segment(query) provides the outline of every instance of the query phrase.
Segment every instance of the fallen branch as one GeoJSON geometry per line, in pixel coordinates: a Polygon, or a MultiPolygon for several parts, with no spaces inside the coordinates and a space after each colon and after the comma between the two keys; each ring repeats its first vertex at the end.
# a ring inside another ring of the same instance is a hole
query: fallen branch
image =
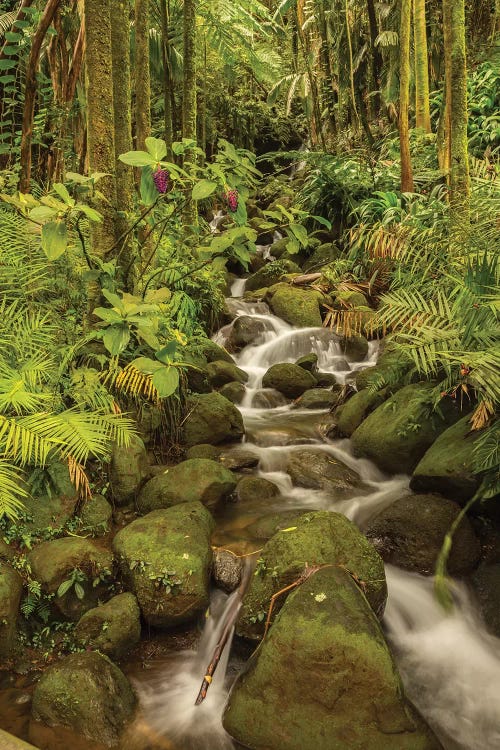
{"type": "Polygon", "coordinates": [[[304,274],[293,278],[292,283],[294,285],[304,285],[312,283],[320,279],[323,273],[319,273],[304,274]]]}

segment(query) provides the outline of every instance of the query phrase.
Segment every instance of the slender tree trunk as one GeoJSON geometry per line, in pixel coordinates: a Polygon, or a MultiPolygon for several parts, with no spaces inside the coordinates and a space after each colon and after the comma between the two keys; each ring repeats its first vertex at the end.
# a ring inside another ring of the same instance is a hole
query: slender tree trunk
{"type": "Polygon", "coordinates": [[[349,4],[348,0],[345,0],[345,14],[346,30],[349,54],[349,75],[350,81],[351,101],[356,127],[359,127],[359,116],[356,104],[356,97],[354,79],[354,73],[353,52],[351,34],[349,14],[349,4]]]}
{"type": "Polygon", "coordinates": [[[450,169],[450,205],[456,221],[463,225],[468,223],[470,215],[470,186],[467,130],[468,112],[467,89],[465,10],[464,0],[443,0],[443,25],[445,32],[445,63],[447,71],[447,100],[448,106],[450,169]]]}
{"type": "Polygon", "coordinates": [[[409,140],[409,97],[410,75],[410,46],[411,24],[411,6],[412,0],[402,0],[401,5],[400,48],[400,91],[399,124],[401,171],[401,191],[406,192],[413,192],[414,187],[409,140]]]}
{"type": "Polygon", "coordinates": [[[381,53],[376,43],[377,38],[379,33],[374,0],[367,0],[367,5],[370,33],[371,57],[371,72],[373,83],[376,88],[377,92],[374,98],[374,109],[376,114],[379,114],[381,106],[381,98],[380,94],[381,84],[381,78],[383,62],[381,53]]]}
{"type": "Polygon", "coordinates": [[[164,108],[164,135],[167,145],[169,159],[171,156],[171,145],[173,141],[173,118],[171,93],[173,86],[173,82],[170,68],[169,39],[169,15],[168,0],[161,0],[162,36],[163,86],[164,108]]]}
{"type": "Polygon", "coordinates": [[[336,123],[334,109],[334,87],[333,74],[330,63],[328,31],[324,4],[324,0],[319,0],[318,7],[319,26],[321,43],[320,56],[323,79],[322,92],[323,108],[328,114],[328,128],[329,132],[332,137],[336,137],[336,123]]]}
{"type": "Polygon", "coordinates": [[[184,0],[184,24],[183,28],[184,48],[184,69],[183,92],[183,106],[182,133],[184,138],[196,139],[197,131],[196,125],[197,113],[196,59],[196,0],[184,0]]]}
{"type": "Polygon", "coordinates": [[[27,64],[22,129],[20,156],[21,166],[20,183],[19,188],[21,192],[30,192],[31,168],[32,163],[31,156],[31,147],[35,101],[37,86],[36,77],[41,47],[48,29],[52,22],[62,0],[49,0],[46,5],[33,38],[29,59],[27,64]]]}
{"type": "Polygon", "coordinates": [[[135,86],[136,108],[136,134],[137,150],[145,150],[145,139],[151,135],[151,90],[149,56],[149,0],[135,0],[135,86]]]}
{"type": "Polygon", "coordinates": [[[422,129],[427,133],[431,133],[429,89],[428,55],[426,17],[425,4],[427,0],[413,0],[415,61],[415,90],[416,112],[416,127],[422,129]]]}

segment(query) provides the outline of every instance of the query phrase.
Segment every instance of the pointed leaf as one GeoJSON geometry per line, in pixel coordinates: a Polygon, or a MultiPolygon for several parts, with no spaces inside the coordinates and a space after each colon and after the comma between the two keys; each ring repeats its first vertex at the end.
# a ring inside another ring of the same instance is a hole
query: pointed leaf
{"type": "Polygon", "coordinates": [[[177,341],[173,340],[168,343],[165,347],[155,353],[155,358],[164,364],[169,364],[176,352],[177,346],[177,341]]]}
{"type": "Polygon", "coordinates": [[[167,153],[167,148],[166,144],[164,140],[151,137],[145,138],[145,144],[148,152],[155,160],[157,162],[161,161],[165,157],[167,153]]]}
{"type": "Polygon", "coordinates": [[[106,330],[103,336],[103,342],[106,348],[110,353],[110,354],[115,356],[120,354],[126,347],[130,339],[130,330],[126,324],[118,324],[116,325],[112,325],[108,328],[106,330]]]}
{"type": "Polygon", "coordinates": [[[51,221],[42,226],[42,248],[46,256],[50,260],[55,260],[63,254],[67,248],[68,238],[67,228],[64,221],[51,221]]]}
{"type": "Polygon", "coordinates": [[[179,382],[179,371],[174,367],[161,367],[153,373],[152,380],[153,384],[157,390],[160,398],[166,398],[172,395],[177,389],[179,382]]]}
{"type": "Polygon", "coordinates": [[[192,194],[192,198],[195,200],[201,200],[208,197],[214,193],[217,187],[217,183],[209,180],[204,179],[199,182],[193,187],[192,194]]]}
{"type": "Polygon", "coordinates": [[[153,166],[158,162],[148,152],[142,151],[130,151],[126,153],[119,156],[119,160],[126,164],[130,166],[137,167],[153,166]]]}

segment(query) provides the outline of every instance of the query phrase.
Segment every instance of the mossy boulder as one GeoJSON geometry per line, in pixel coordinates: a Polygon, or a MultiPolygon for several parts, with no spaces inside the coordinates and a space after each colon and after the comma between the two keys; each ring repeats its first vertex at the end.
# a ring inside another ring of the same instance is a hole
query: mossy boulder
{"type": "Polygon", "coordinates": [[[479,604],[481,615],[488,629],[495,637],[500,638],[500,563],[489,565],[483,564],[475,571],[470,580],[474,594],[479,604]]]}
{"type": "Polygon", "coordinates": [[[441,402],[440,414],[433,409],[433,385],[426,383],[406,386],[399,391],[371,413],[354,432],[352,436],[352,443],[355,455],[369,458],[381,469],[391,474],[412,473],[418,463],[428,449],[441,433],[461,417],[457,407],[447,399],[441,402]]]}
{"type": "Polygon", "coordinates": [[[406,356],[390,348],[381,353],[375,366],[358,371],[355,379],[356,387],[359,391],[377,382],[378,378],[382,377],[392,384],[402,380],[411,367],[411,363],[406,356]]]}
{"type": "Polygon", "coordinates": [[[363,594],[347,571],[336,567],[327,567],[313,574],[288,597],[264,641],[234,685],[224,712],[223,723],[227,732],[245,747],[273,750],[411,750],[439,750],[440,746],[406,701],[398,673],[379,624],[363,594]]]}
{"type": "Polygon", "coordinates": [[[245,315],[241,315],[234,320],[229,338],[229,342],[233,350],[237,351],[246,346],[255,342],[267,329],[265,322],[250,316],[245,315]]]}
{"type": "Polygon", "coordinates": [[[193,393],[211,393],[212,387],[209,381],[207,369],[208,359],[198,350],[192,351],[188,350],[183,350],[182,356],[184,361],[190,366],[186,368],[186,377],[189,390],[193,393]]]}
{"type": "Polygon", "coordinates": [[[364,360],[368,354],[369,347],[367,339],[363,336],[359,335],[354,335],[352,336],[346,337],[340,340],[340,347],[349,361],[354,362],[360,362],[364,360]]]}
{"type": "Polygon", "coordinates": [[[136,704],[136,698],[126,676],[107,657],[94,652],[85,652],[68,656],[48,668],[43,674],[34,691],[32,709],[33,718],[51,727],[66,727],[76,734],[109,747],[118,747],[120,735],[128,721],[132,718],[136,704]]]}
{"type": "Polygon", "coordinates": [[[335,414],[337,423],[338,435],[346,437],[350,437],[372,411],[382,404],[389,396],[388,388],[373,392],[368,389],[364,389],[356,393],[347,401],[339,407],[335,414]]]}
{"type": "Polygon", "coordinates": [[[236,490],[238,500],[245,503],[251,503],[257,501],[268,499],[279,496],[280,492],[279,488],[272,482],[262,477],[250,476],[242,478],[238,483],[236,490]]]}
{"type": "Polygon", "coordinates": [[[186,416],[183,426],[182,434],[184,444],[189,447],[202,443],[218,444],[227,441],[240,440],[244,433],[243,419],[240,412],[233,403],[218,393],[211,393],[190,396],[186,400],[186,416]]]}
{"type": "Polygon", "coordinates": [[[217,587],[228,593],[233,592],[239,585],[241,580],[243,569],[243,564],[241,559],[234,553],[225,549],[218,549],[214,551],[214,556],[212,574],[213,579],[217,587]]]}
{"type": "Polygon", "coordinates": [[[468,501],[475,493],[479,486],[480,480],[473,470],[473,446],[480,433],[471,431],[470,416],[465,416],[442,433],[426,452],[416,467],[411,480],[411,488],[417,492],[438,492],[462,504],[468,501]]]}
{"type": "Polygon", "coordinates": [[[222,360],[210,362],[206,368],[209,380],[212,386],[216,388],[220,387],[228,383],[233,382],[245,383],[248,379],[248,374],[233,364],[222,360]]]}
{"type": "Polygon", "coordinates": [[[221,360],[229,362],[234,364],[234,360],[227,350],[210,339],[205,339],[202,343],[200,347],[202,353],[208,363],[221,360]]]}
{"type": "Polygon", "coordinates": [[[129,446],[115,446],[111,458],[109,476],[113,499],[117,506],[129,504],[135,499],[138,489],[149,474],[149,465],[147,453],[143,442],[140,438],[134,437],[129,446]]]}
{"type": "Polygon", "coordinates": [[[295,364],[310,372],[314,374],[317,372],[318,366],[318,355],[315,353],[312,353],[305,355],[296,360],[295,364]]]}
{"type": "Polygon", "coordinates": [[[229,470],[238,472],[247,469],[253,469],[258,465],[260,458],[258,453],[251,449],[247,448],[243,445],[223,450],[220,455],[220,463],[229,470]]]}
{"type": "Polygon", "coordinates": [[[212,559],[210,536],[214,526],[212,516],[200,502],[191,502],[177,505],[167,509],[154,511],[126,526],[114,538],[113,545],[125,584],[136,596],[143,616],[148,624],[158,627],[169,627],[193,620],[206,609],[209,599],[209,582],[212,559]]]}
{"type": "Polygon", "coordinates": [[[300,267],[292,261],[288,260],[278,260],[267,264],[258,271],[250,276],[247,280],[245,288],[246,292],[254,291],[277,284],[285,275],[292,273],[301,273],[300,267]]]}
{"type": "Polygon", "coordinates": [[[303,267],[305,272],[315,272],[321,270],[322,267],[331,263],[338,259],[340,255],[339,249],[335,243],[323,243],[317,247],[305,262],[303,267]]]}
{"type": "Polygon", "coordinates": [[[331,409],[337,405],[340,397],[341,386],[339,386],[333,390],[329,390],[322,388],[313,388],[305,391],[299,399],[293,404],[294,408],[305,409],[331,409]]]}
{"type": "Polygon", "coordinates": [[[286,284],[279,284],[268,290],[269,303],[273,313],[293,326],[304,328],[322,326],[322,319],[320,309],[320,304],[323,298],[320,292],[314,290],[304,289],[286,284]]]}
{"type": "Polygon", "coordinates": [[[290,241],[289,237],[283,237],[272,244],[270,248],[270,253],[274,258],[279,259],[287,252],[287,248],[290,241]]]}
{"type": "Polygon", "coordinates": [[[336,499],[341,499],[354,491],[359,492],[367,490],[358,473],[353,470],[329,453],[313,448],[299,448],[290,453],[287,465],[287,472],[296,486],[307,488],[327,491],[336,499]]]}
{"type": "Polygon", "coordinates": [[[86,612],[79,621],[75,629],[75,637],[83,646],[92,648],[112,658],[119,659],[123,657],[139,642],[141,633],[140,612],[136,597],[130,593],[126,592],[113,597],[108,602],[86,612]]]}
{"type": "MultiPolygon", "coordinates": [[[[398,500],[392,504],[371,521],[365,532],[385,561],[401,568],[425,575],[432,575],[446,535],[460,512],[460,507],[452,501],[438,495],[409,495],[398,500]]],[[[460,575],[469,572],[477,565],[480,554],[480,544],[468,519],[465,518],[454,534],[452,547],[447,564],[449,574],[460,575]]]]}
{"type": "Polygon", "coordinates": [[[350,290],[335,291],[335,298],[337,305],[343,308],[369,308],[367,300],[364,294],[358,291],[350,290]]]}
{"type": "Polygon", "coordinates": [[[267,541],[279,531],[295,526],[298,519],[305,513],[310,512],[308,509],[301,509],[271,513],[263,516],[246,527],[246,531],[255,539],[267,541]]]}
{"type": "Polygon", "coordinates": [[[49,529],[58,529],[64,526],[73,516],[78,500],[78,493],[71,481],[67,464],[56,460],[48,466],[46,471],[49,488],[34,488],[32,494],[23,500],[23,512],[17,523],[20,528],[20,532],[40,537],[40,532],[45,533],[49,529]]]}
{"type": "Polygon", "coordinates": [[[193,446],[186,451],[186,459],[193,459],[198,458],[209,459],[215,461],[219,459],[220,453],[220,448],[207,443],[193,446]]]}
{"type": "Polygon", "coordinates": [[[298,365],[291,363],[280,363],[271,366],[264,375],[262,383],[264,388],[271,388],[278,391],[288,398],[296,398],[300,396],[307,390],[314,387],[316,383],[314,376],[309,372],[298,365]]]}
{"type": "Polygon", "coordinates": [[[185,460],[174,467],[169,467],[146,483],[139,494],[136,505],[139,512],[145,514],[154,510],[163,509],[182,503],[187,503],[198,501],[209,507],[214,507],[229,496],[234,490],[236,486],[236,480],[233,474],[218,462],[209,459],[199,458],[185,460]]]}
{"type": "MultiPolygon", "coordinates": [[[[237,625],[237,634],[253,639],[261,639],[264,629],[264,620],[269,608],[272,595],[301,576],[307,566],[323,565],[344,566],[364,583],[367,599],[379,617],[383,612],[387,595],[387,590],[382,558],[358,528],[342,514],[325,511],[317,511],[304,514],[298,518],[292,530],[279,531],[266,544],[261,552],[258,567],[243,601],[241,612],[237,625]]],[[[284,596],[275,605],[275,611],[283,604],[284,596]]]]}
{"type": "Polygon", "coordinates": [[[113,554],[109,549],[92,540],[75,536],[62,538],[42,543],[30,552],[28,558],[34,578],[41,583],[45,593],[55,595],[53,601],[56,608],[66,617],[71,620],[77,620],[87,611],[97,605],[99,600],[106,600],[111,596],[113,581],[113,554]],[[70,580],[75,571],[78,571],[78,582],[81,588],[79,597],[76,586],[72,585],[61,597],[57,595],[59,587],[66,581],[70,580]]]}
{"type": "Polygon", "coordinates": [[[12,656],[16,645],[16,624],[19,611],[19,606],[23,588],[23,583],[19,574],[5,562],[0,562],[0,662],[12,656]]]}
{"type": "Polygon", "coordinates": [[[318,387],[326,388],[337,385],[337,381],[336,377],[333,373],[325,372],[315,372],[314,374],[316,381],[318,387]]]}
{"type": "Polygon", "coordinates": [[[112,522],[113,509],[108,501],[101,494],[97,494],[85,503],[80,514],[81,522],[80,531],[90,532],[94,536],[101,536],[106,534],[110,529],[112,522]]]}
{"type": "Polygon", "coordinates": [[[219,389],[219,393],[234,404],[239,404],[243,401],[246,391],[245,386],[240,382],[233,381],[225,384],[219,389]]]}

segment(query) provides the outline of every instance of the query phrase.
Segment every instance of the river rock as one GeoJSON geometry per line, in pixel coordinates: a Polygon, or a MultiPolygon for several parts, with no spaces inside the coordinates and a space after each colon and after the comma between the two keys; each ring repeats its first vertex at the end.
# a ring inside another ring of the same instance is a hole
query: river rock
{"type": "Polygon", "coordinates": [[[279,531],[295,526],[298,519],[305,513],[310,512],[308,509],[283,511],[269,514],[262,517],[245,528],[250,533],[254,539],[263,540],[267,541],[279,531]]]}
{"type": "Polygon", "coordinates": [[[338,259],[340,254],[339,249],[335,243],[323,243],[317,247],[305,262],[303,268],[305,272],[315,272],[320,271],[322,267],[331,263],[338,259]]]}
{"type": "Polygon", "coordinates": [[[101,494],[96,494],[90,499],[86,501],[80,513],[81,523],[80,531],[90,532],[94,536],[104,536],[110,529],[112,521],[113,510],[109,502],[101,494]]]}
{"type": "Polygon", "coordinates": [[[389,396],[389,389],[386,388],[380,391],[372,391],[369,389],[364,389],[356,393],[336,410],[335,415],[337,423],[338,432],[339,436],[350,437],[372,411],[382,404],[389,396]]]}
{"type": "Polygon", "coordinates": [[[234,320],[229,338],[229,343],[234,350],[237,351],[250,344],[254,343],[267,329],[265,322],[251,316],[241,315],[234,320]]]}
{"type": "Polygon", "coordinates": [[[23,582],[19,574],[5,562],[0,562],[0,661],[5,660],[12,656],[16,645],[16,636],[17,632],[16,625],[21,597],[23,588],[23,582]]]}
{"type": "Polygon", "coordinates": [[[338,386],[335,390],[329,390],[322,388],[315,388],[305,391],[301,397],[294,402],[293,407],[301,409],[330,409],[337,405],[342,387],[338,386]]]}
{"type": "Polygon", "coordinates": [[[401,382],[404,376],[409,370],[411,366],[411,362],[408,357],[388,346],[380,355],[375,366],[359,370],[356,374],[355,380],[356,386],[359,391],[378,382],[381,379],[391,385],[401,382]]]}
{"type": "Polygon", "coordinates": [[[327,388],[336,385],[337,381],[336,377],[333,373],[323,372],[314,373],[316,379],[316,383],[318,387],[327,388]]]}
{"type": "Polygon", "coordinates": [[[219,459],[221,463],[226,469],[234,471],[242,471],[240,470],[255,468],[259,462],[259,455],[250,449],[242,447],[237,447],[226,450],[222,452],[219,459]]]}
{"type": "Polygon", "coordinates": [[[223,723],[230,735],[246,747],[274,750],[409,750],[438,750],[440,746],[405,700],[399,676],[377,619],[359,588],[347,571],[335,566],[317,571],[289,595],[266,638],[234,685],[224,712],[223,723]]]}
{"type": "MultiPolygon", "coordinates": [[[[430,575],[434,573],[436,562],[446,535],[460,511],[460,507],[452,501],[437,495],[409,495],[398,500],[384,510],[371,522],[366,530],[366,534],[386,562],[425,575],[430,575]]],[[[460,575],[470,571],[477,565],[480,554],[480,544],[468,519],[464,519],[453,536],[453,543],[447,565],[449,573],[453,575],[460,575]]]]}
{"type": "Polygon", "coordinates": [[[212,575],[216,586],[227,593],[231,593],[239,586],[241,579],[243,568],[242,560],[235,554],[228,550],[222,549],[217,549],[214,553],[214,557],[212,575]]]}
{"type": "Polygon", "coordinates": [[[369,347],[367,339],[363,336],[359,335],[354,335],[349,337],[346,337],[340,340],[340,346],[349,361],[354,362],[360,362],[364,360],[368,354],[369,347]]]}
{"type": "Polygon", "coordinates": [[[270,298],[269,304],[274,314],[281,318],[293,326],[306,328],[311,327],[322,327],[322,320],[320,310],[320,303],[324,297],[320,293],[314,290],[304,289],[286,284],[278,284],[267,291],[270,298]]]}
{"type": "Polygon", "coordinates": [[[141,633],[140,612],[136,597],[130,593],[126,592],[113,597],[108,602],[86,612],[79,621],[75,629],[75,638],[85,647],[89,647],[113,658],[119,659],[123,657],[139,642],[141,633]]]}
{"type": "Polygon", "coordinates": [[[301,269],[295,262],[288,260],[278,260],[265,265],[264,267],[249,277],[246,282],[245,291],[255,291],[265,287],[269,287],[274,285],[280,281],[286,275],[292,273],[301,273],[301,269]]]}
{"type": "Polygon", "coordinates": [[[309,372],[301,367],[292,363],[283,363],[273,365],[268,369],[263,378],[262,384],[264,388],[272,388],[280,392],[288,398],[297,398],[307,390],[313,387],[316,383],[314,376],[309,372]]]}
{"type": "Polygon", "coordinates": [[[209,381],[214,388],[218,388],[231,382],[245,383],[249,377],[247,373],[231,363],[222,360],[218,361],[213,361],[207,365],[207,370],[209,381]]]}
{"type": "Polygon", "coordinates": [[[301,448],[290,453],[286,469],[291,478],[294,485],[309,489],[324,490],[330,492],[335,498],[339,499],[355,490],[363,490],[364,486],[358,473],[351,469],[345,464],[337,459],[329,453],[312,448],[301,448]]]}
{"type": "MultiPolygon", "coordinates": [[[[209,379],[207,370],[208,360],[199,350],[189,350],[183,350],[182,356],[183,360],[189,365],[186,369],[186,378],[189,391],[193,393],[209,393],[212,389],[209,379]]],[[[222,360],[224,355],[220,355],[222,360]]]]}
{"type": "Polygon", "coordinates": [[[314,374],[317,372],[318,366],[318,355],[315,353],[312,353],[305,355],[296,360],[295,364],[310,372],[314,374]]]}
{"type": "Polygon", "coordinates": [[[442,433],[426,452],[416,467],[410,485],[412,489],[418,492],[438,492],[462,504],[466,503],[476,492],[480,484],[480,480],[473,470],[473,449],[474,443],[480,433],[471,431],[470,414],[461,419],[442,433]]]}
{"type": "Polygon", "coordinates": [[[193,446],[186,451],[186,459],[193,459],[198,458],[209,459],[215,461],[217,461],[220,455],[220,448],[207,443],[193,446]]]}
{"type": "Polygon", "coordinates": [[[205,339],[202,343],[200,348],[205,359],[209,363],[222,360],[234,364],[234,360],[228,351],[210,339],[205,339]]]}
{"type": "MultiPolygon", "coordinates": [[[[264,621],[270,605],[272,595],[301,576],[307,566],[322,565],[344,566],[364,583],[367,600],[378,615],[382,615],[387,595],[387,590],[382,558],[358,528],[342,514],[325,511],[304,513],[296,521],[293,529],[279,531],[266,543],[260,555],[255,574],[243,601],[241,612],[237,625],[237,634],[253,639],[261,639],[264,629],[264,621]]],[[[283,596],[275,606],[275,613],[284,602],[283,596]]]]}
{"type": "Polygon", "coordinates": [[[139,494],[136,505],[139,512],[144,514],[155,510],[162,509],[182,503],[198,501],[209,507],[214,507],[220,502],[228,498],[236,486],[236,480],[233,474],[218,462],[208,459],[196,458],[186,460],[173,467],[169,467],[146,483],[139,494]]]}
{"type": "Polygon", "coordinates": [[[368,416],[352,435],[352,443],[355,455],[369,458],[381,469],[392,474],[411,473],[425,453],[442,432],[459,419],[460,415],[458,408],[448,399],[444,399],[440,405],[441,414],[432,410],[434,385],[428,383],[405,386],[368,416]]]}
{"type": "Polygon", "coordinates": [[[224,385],[219,389],[219,393],[230,401],[235,404],[241,404],[244,398],[246,391],[245,387],[243,383],[234,381],[235,382],[230,382],[224,385]]]}
{"type": "Polygon", "coordinates": [[[261,500],[269,499],[280,495],[280,490],[273,482],[261,477],[252,476],[242,477],[238,484],[236,491],[237,497],[240,502],[245,502],[249,503],[261,500]]]}
{"type": "Polygon", "coordinates": [[[500,564],[486,565],[482,564],[474,573],[470,579],[474,593],[478,601],[482,617],[488,629],[495,637],[500,638],[500,564]]]}
{"type": "Polygon", "coordinates": [[[169,627],[196,619],[207,607],[209,600],[209,582],[212,559],[210,536],[214,526],[212,516],[200,502],[181,503],[165,510],[156,510],[136,520],[118,532],[114,539],[113,544],[123,579],[128,589],[136,595],[142,614],[147,623],[156,627],[169,627]]]}
{"type": "Polygon", "coordinates": [[[34,691],[32,709],[34,719],[51,727],[65,727],[79,735],[109,747],[118,747],[119,737],[127,722],[132,718],[136,704],[136,698],[126,677],[107,657],[95,652],[71,654],[49,667],[43,674],[34,691]]]}
{"type": "Polygon", "coordinates": [[[244,433],[244,429],[242,415],[233,403],[218,393],[210,393],[191,396],[186,399],[186,409],[187,415],[184,422],[182,432],[184,444],[189,447],[202,443],[218,444],[225,441],[240,440],[244,433]]]}
{"type": "Polygon", "coordinates": [[[144,444],[140,438],[134,436],[129,446],[114,446],[111,458],[109,476],[113,499],[116,505],[120,506],[133,502],[140,486],[149,474],[149,465],[147,453],[144,444]]]}
{"type": "Polygon", "coordinates": [[[110,597],[112,588],[113,556],[110,550],[91,540],[74,536],[57,539],[40,544],[31,551],[28,557],[34,579],[40,582],[45,593],[54,595],[53,604],[69,620],[77,620],[87,611],[97,605],[99,600],[105,600],[110,597]],[[57,592],[62,583],[70,579],[75,570],[80,571],[84,578],[79,582],[84,596],[78,597],[73,584],[63,596],[58,596],[57,592]]]}
{"type": "Polygon", "coordinates": [[[16,524],[19,529],[19,533],[27,537],[30,535],[35,538],[45,535],[47,530],[60,529],[73,517],[79,498],[78,492],[71,481],[67,464],[60,461],[54,461],[46,468],[50,484],[48,488],[34,488],[31,495],[23,499],[23,511],[16,524]]]}

